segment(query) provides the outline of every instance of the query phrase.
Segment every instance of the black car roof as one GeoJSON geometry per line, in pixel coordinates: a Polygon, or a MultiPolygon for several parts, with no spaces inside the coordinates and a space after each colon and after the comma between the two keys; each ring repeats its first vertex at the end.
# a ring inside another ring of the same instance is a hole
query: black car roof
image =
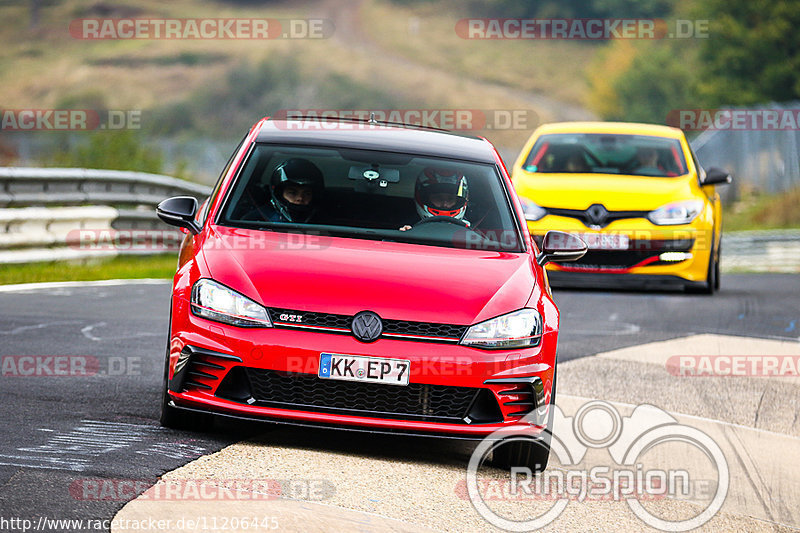
{"type": "Polygon", "coordinates": [[[255,142],[307,145],[397,152],[425,156],[441,157],[485,163],[495,163],[494,150],[489,142],[482,139],[447,132],[381,124],[380,127],[363,123],[345,122],[329,123],[310,120],[302,120],[291,121],[271,119],[263,122],[255,142]]]}

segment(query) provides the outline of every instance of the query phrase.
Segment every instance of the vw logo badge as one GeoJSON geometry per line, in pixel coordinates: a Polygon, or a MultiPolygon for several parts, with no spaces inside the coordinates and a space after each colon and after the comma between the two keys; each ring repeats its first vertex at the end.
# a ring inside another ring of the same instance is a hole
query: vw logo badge
{"type": "Polygon", "coordinates": [[[381,335],[383,330],[383,326],[381,318],[375,313],[371,311],[362,311],[355,315],[352,321],[351,329],[355,338],[363,342],[372,342],[378,339],[381,335]]]}

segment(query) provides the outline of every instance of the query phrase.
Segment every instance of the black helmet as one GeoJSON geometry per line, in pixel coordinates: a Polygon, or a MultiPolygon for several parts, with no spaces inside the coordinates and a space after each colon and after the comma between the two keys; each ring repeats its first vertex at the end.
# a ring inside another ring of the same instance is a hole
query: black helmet
{"type": "Polygon", "coordinates": [[[288,222],[308,222],[312,216],[324,190],[323,177],[318,167],[306,159],[294,158],[282,162],[272,173],[270,186],[271,200],[274,209],[280,213],[288,222]],[[312,188],[312,201],[307,205],[299,205],[288,202],[283,196],[284,188],[289,184],[312,188]]]}

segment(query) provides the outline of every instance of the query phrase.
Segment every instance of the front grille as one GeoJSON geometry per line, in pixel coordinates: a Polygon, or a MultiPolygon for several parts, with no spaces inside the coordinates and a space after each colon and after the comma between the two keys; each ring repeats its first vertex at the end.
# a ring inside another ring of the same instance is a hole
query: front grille
{"type": "Polygon", "coordinates": [[[397,320],[384,320],[384,333],[394,335],[413,335],[448,338],[459,340],[466,330],[467,326],[432,323],[403,321],[397,320]]]}
{"type": "Polygon", "coordinates": [[[670,263],[656,259],[661,253],[670,251],[681,252],[690,252],[694,244],[694,239],[682,239],[678,240],[632,240],[629,244],[629,250],[588,250],[586,254],[575,262],[567,263],[561,265],[568,270],[587,270],[592,269],[625,270],[647,261],[646,266],[656,266],[670,263]]]}
{"type": "Polygon", "coordinates": [[[276,326],[280,325],[288,327],[309,327],[332,328],[341,329],[349,331],[352,316],[327,313],[300,311],[296,310],[269,308],[269,311],[271,319],[276,326]]]}
{"type": "Polygon", "coordinates": [[[312,374],[286,373],[270,370],[239,367],[249,381],[251,398],[260,406],[371,417],[421,420],[454,423],[467,423],[465,420],[476,397],[482,389],[476,388],[411,383],[405,386],[321,379],[312,374]]]}
{"type": "Polygon", "coordinates": [[[646,218],[650,211],[606,211],[605,216],[598,220],[593,219],[587,210],[578,210],[548,207],[543,207],[548,214],[558,216],[573,218],[580,220],[586,227],[605,227],[611,223],[618,220],[638,218],[646,218]]]}
{"type": "MultiPolygon", "coordinates": [[[[336,314],[304,311],[286,309],[270,308],[269,313],[275,327],[318,330],[336,333],[350,334],[353,316],[336,314]]],[[[421,340],[437,342],[458,342],[469,326],[458,325],[383,319],[383,337],[405,338],[412,340],[421,340]]]]}

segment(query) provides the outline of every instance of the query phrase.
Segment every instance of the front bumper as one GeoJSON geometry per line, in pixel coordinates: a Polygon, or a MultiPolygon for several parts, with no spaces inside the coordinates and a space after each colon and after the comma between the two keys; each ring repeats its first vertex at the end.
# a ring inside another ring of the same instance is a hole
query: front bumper
{"type": "Polygon", "coordinates": [[[539,346],[522,350],[488,351],[456,345],[381,338],[366,345],[350,336],[275,328],[245,329],[212,322],[190,315],[184,306],[184,314],[173,312],[173,334],[170,345],[168,384],[171,401],[176,407],[207,411],[237,417],[288,423],[369,431],[479,439],[497,430],[525,427],[532,435],[542,432],[549,406],[557,332],[545,332],[539,346]],[[408,387],[317,378],[320,356],[323,352],[374,357],[399,358],[411,361],[410,383],[408,387]]]}
{"type": "Polygon", "coordinates": [[[542,221],[528,223],[532,236],[540,244],[546,230],[553,229],[580,234],[623,235],[628,238],[628,248],[619,250],[591,249],[578,261],[569,263],[551,263],[547,265],[549,279],[557,284],[569,284],[572,279],[576,285],[597,286],[598,282],[603,286],[684,286],[703,283],[707,277],[708,267],[714,245],[714,232],[701,220],[689,225],[672,228],[655,226],[646,221],[622,221],[616,222],[601,230],[591,230],[574,220],[563,217],[546,216],[542,221]],[[620,278],[631,278],[630,282],[624,281],[620,278]],[[597,283],[589,284],[590,279],[597,283]]]}
{"type": "Polygon", "coordinates": [[[663,290],[684,289],[688,287],[695,287],[699,290],[705,286],[703,282],[694,282],[688,281],[681,277],[672,275],[650,275],[646,274],[626,275],[603,273],[595,273],[554,271],[547,274],[552,287],[584,289],[638,289],[663,290]]]}

